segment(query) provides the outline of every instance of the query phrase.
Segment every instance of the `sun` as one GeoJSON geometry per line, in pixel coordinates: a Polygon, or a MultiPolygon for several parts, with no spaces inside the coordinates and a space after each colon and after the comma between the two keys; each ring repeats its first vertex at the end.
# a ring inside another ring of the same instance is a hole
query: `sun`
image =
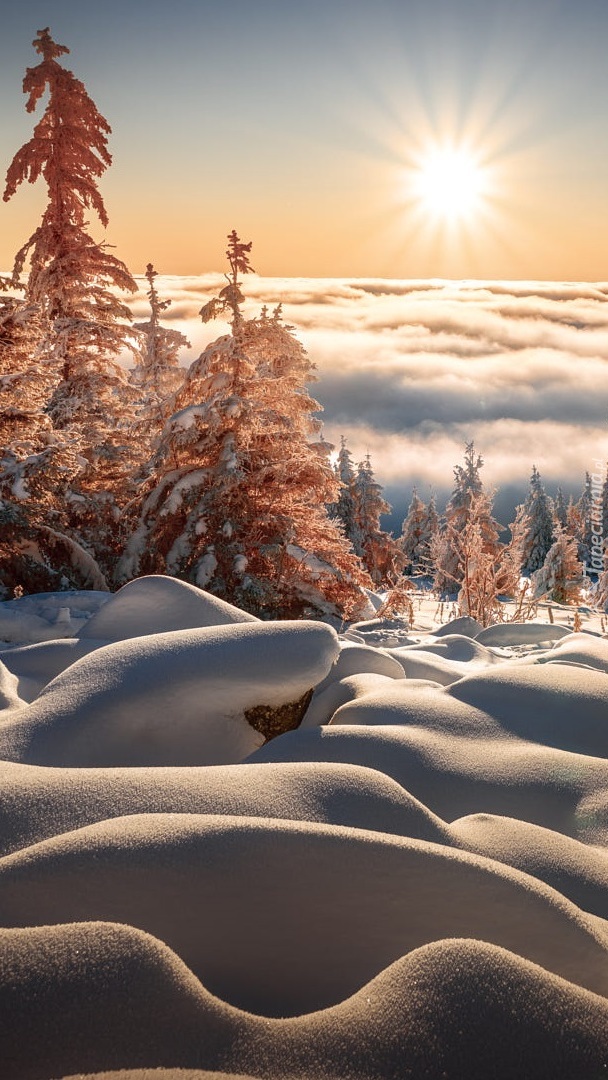
{"type": "Polygon", "coordinates": [[[477,157],[466,148],[444,147],[431,150],[421,158],[415,172],[413,183],[413,193],[423,206],[434,218],[454,222],[470,218],[480,207],[487,189],[485,170],[477,157]]]}

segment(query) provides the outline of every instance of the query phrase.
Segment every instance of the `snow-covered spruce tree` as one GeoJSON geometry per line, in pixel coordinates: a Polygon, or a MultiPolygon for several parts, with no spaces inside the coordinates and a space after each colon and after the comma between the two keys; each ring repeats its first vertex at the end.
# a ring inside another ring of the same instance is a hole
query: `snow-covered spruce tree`
{"type": "Polygon", "coordinates": [[[563,529],[566,529],[567,525],[567,504],[561,487],[558,486],[553,504],[553,508],[554,518],[563,529]]]}
{"type": "Polygon", "coordinates": [[[399,542],[406,560],[404,568],[405,572],[415,575],[429,573],[431,566],[431,544],[439,526],[439,521],[435,506],[434,494],[427,505],[419,497],[416,487],[414,487],[407,515],[403,522],[402,533],[399,542]]]}
{"type": "Polygon", "coordinates": [[[397,575],[401,573],[404,565],[405,559],[402,549],[392,536],[380,527],[380,517],[390,512],[391,508],[382,495],[382,486],[376,481],[369,453],[364,460],[358,464],[352,487],[354,510],[354,525],[351,539],[355,553],[360,557],[372,580],[377,585],[392,583],[397,575]]]}
{"type": "Polygon", "coordinates": [[[103,588],[105,583],[94,562],[73,539],[64,535],[62,507],[70,484],[80,471],[80,459],[74,447],[54,431],[45,407],[57,377],[53,367],[40,350],[42,332],[39,308],[15,296],[0,293],[0,559],[0,593],[11,595],[17,586],[27,593],[60,589],[69,586],[103,588]]]}
{"type": "Polygon", "coordinates": [[[492,507],[492,497],[483,492],[471,494],[466,520],[460,529],[454,522],[448,522],[442,536],[437,535],[432,547],[442,546],[447,543],[456,563],[451,590],[458,589],[457,599],[459,615],[469,615],[479,621],[483,627],[504,619],[504,607],[500,598],[518,598],[519,589],[520,535],[515,529],[510,543],[489,545],[485,538],[487,523],[491,519],[492,507]]]}
{"type": "Polygon", "coordinates": [[[603,564],[603,570],[599,575],[593,599],[594,606],[601,612],[608,612],[608,547],[604,549],[603,564]]]}
{"type": "Polygon", "coordinates": [[[522,559],[521,570],[524,575],[530,575],[543,566],[547,554],[555,539],[555,523],[556,517],[553,505],[546,493],[538,470],[534,464],[530,480],[529,492],[522,507],[522,559]]]}
{"type": "Polygon", "coordinates": [[[577,547],[577,554],[584,551],[585,525],[585,520],[583,516],[583,509],[579,500],[575,501],[571,495],[568,503],[567,510],[567,516],[565,532],[569,537],[573,537],[576,541],[577,547]]]}
{"type": "Polygon", "coordinates": [[[583,490],[577,504],[578,515],[580,523],[577,536],[578,544],[578,556],[580,561],[587,565],[591,565],[592,553],[592,531],[593,502],[592,479],[588,470],[585,474],[585,480],[583,490]]]}
{"type": "Polygon", "coordinates": [[[355,479],[355,468],[352,460],[352,456],[347,446],[346,439],[342,435],[340,449],[335,467],[335,472],[339,487],[339,493],[336,502],[327,507],[331,517],[339,521],[346,536],[352,544],[356,533],[356,526],[355,505],[353,492],[355,479]]]}
{"type": "Polygon", "coordinates": [[[105,227],[109,220],[96,182],[111,162],[106,142],[110,129],[79,80],[57,61],[69,49],[54,42],[47,28],[39,32],[33,44],[43,60],[27,70],[22,89],[28,96],[26,110],[32,112],[47,91],[49,101],[31,139],[17,152],[8,170],[4,198],[7,202],[23,182],[33,183],[41,176],[48,187],[48,201],[39,226],[16,255],[12,280],[17,285],[29,259],[29,271],[25,288],[25,303],[37,306],[45,330],[40,352],[55,369],[58,381],[46,407],[55,430],[64,432],[64,440],[79,448],[82,470],[72,488],[73,496],[66,504],[65,529],[73,536],[80,537],[108,558],[116,554],[116,506],[137,453],[128,431],[133,415],[126,374],[115,359],[130,343],[130,311],[116,296],[115,288],[134,292],[136,285],[125,265],[88,234],[85,214],[91,209],[105,227]]]}
{"type": "Polygon", "coordinates": [[[144,573],[166,573],[188,580],[262,617],[289,617],[330,612],[354,618],[363,606],[362,587],[372,585],[340,530],[324,509],[337,496],[337,484],[329,459],[329,448],[320,437],[320,423],[312,416],[319,408],[304,386],[313,376],[313,365],[290,329],[282,323],[280,309],[246,320],[241,313],[242,296],[239,275],[248,273],[250,244],[243,244],[234,231],[229,237],[227,286],[201,313],[204,320],[229,312],[232,331],[209,345],[189,369],[183,388],[176,395],[177,412],[166,423],[148,480],[141,491],[139,520],[119,566],[120,581],[144,573]]]}
{"type": "Polygon", "coordinates": [[[545,597],[561,604],[578,604],[582,601],[581,589],[584,578],[582,564],[578,558],[577,542],[575,538],[568,535],[557,525],[555,540],[546,557],[543,566],[533,574],[531,579],[534,595],[538,599],[545,597]]]}
{"type": "Polygon", "coordinates": [[[436,498],[433,491],[427,505],[425,522],[424,523],[424,538],[423,543],[424,559],[421,563],[421,572],[434,576],[435,570],[432,554],[434,541],[439,532],[440,526],[440,519],[436,507],[436,498]]]}
{"type": "Polygon", "coordinates": [[[154,281],[158,275],[150,262],[146,268],[146,276],[149,286],[147,294],[150,305],[150,317],[147,321],[133,324],[140,336],[136,345],[135,357],[137,362],[131,373],[139,399],[138,414],[138,426],[153,431],[161,427],[172,411],[169,400],[183,384],[185,372],[179,365],[179,353],[181,349],[190,347],[190,342],[180,331],[162,326],[161,317],[171,305],[171,300],[160,298],[154,281]]]}
{"type": "MultiPolygon", "coordinates": [[[[453,537],[466,527],[473,499],[484,494],[480,471],[483,465],[483,457],[475,453],[474,442],[465,445],[464,466],[454,466],[455,485],[445,511],[443,527],[434,540],[432,547],[432,555],[435,568],[435,587],[440,594],[454,595],[460,583],[460,556],[453,537]]],[[[484,552],[496,556],[500,548],[498,537],[500,529],[491,512],[492,503],[491,498],[478,502],[477,512],[479,527],[483,541],[484,552]]]]}
{"type": "Polygon", "coordinates": [[[55,381],[53,372],[37,354],[41,338],[39,312],[36,306],[27,304],[19,297],[0,293],[0,445],[5,451],[10,448],[19,460],[33,453],[39,431],[50,429],[50,421],[44,410],[55,381]]]}

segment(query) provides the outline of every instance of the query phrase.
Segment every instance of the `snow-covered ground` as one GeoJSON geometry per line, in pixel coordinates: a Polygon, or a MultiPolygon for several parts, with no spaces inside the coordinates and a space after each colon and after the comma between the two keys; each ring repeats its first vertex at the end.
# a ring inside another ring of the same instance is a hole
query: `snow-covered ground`
{"type": "Polygon", "coordinates": [[[568,608],[540,607],[535,621],[483,628],[423,595],[414,596],[414,620],[371,618],[341,631],[310,621],[265,623],[171,577],[132,581],[118,593],[65,593],[21,598],[0,605],[0,960],[0,1074],[4,1080],[49,1080],[71,1076],[162,1077],[242,1076],[278,1078],[592,1078],[608,1072],[608,642],[601,617],[583,609],[579,631],[568,608]]]}

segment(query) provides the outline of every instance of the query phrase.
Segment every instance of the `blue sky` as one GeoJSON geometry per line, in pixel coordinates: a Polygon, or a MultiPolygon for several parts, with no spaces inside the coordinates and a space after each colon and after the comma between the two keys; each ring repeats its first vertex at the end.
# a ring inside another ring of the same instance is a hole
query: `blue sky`
{"type": "MultiPolygon", "coordinates": [[[[55,38],[71,49],[64,62],[81,79],[112,126],[113,166],[101,183],[111,221],[108,238],[135,273],[150,259],[170,274],[203,272],[221,267],[225,234],[233,227],[254,241],[262,274],[321,275],[603,279],[608,245],[608,4],[603,0],[508,0],[378,0],[309,0],[296,6],[280,0],[225,4],[191,0],[91,3],[74,0],[29,0],[4,12],[0,48],[1,137],[0,165],[5,171],[15,150],[30,136],[34,119],[25,113],[21,84],[25,68],[38,60],[30,44],[37,29],[49,25],[55,38]],[[439,140],[465,144],[477,154],[493,183],[486,204],[458,226],[426,220],[411,193],[412,167],[439,140]]],[[[0,263],[5,266],[35,225],[45,195],[21,191],[1,209],[0,263]]]]}

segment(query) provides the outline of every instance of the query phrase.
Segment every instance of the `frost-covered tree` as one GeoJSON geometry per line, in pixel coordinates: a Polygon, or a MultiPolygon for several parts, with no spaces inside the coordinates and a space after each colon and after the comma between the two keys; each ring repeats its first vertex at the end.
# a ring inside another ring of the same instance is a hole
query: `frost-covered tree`
{"type": "Polygon", "coordinates": [[[534,464],[530,480],[529,492],[522,507],[522,559],[521,570],[523,574],[530,575],[543,566],[548,552],[555,540],[555,513],[550,499],[546,494],[539,471],[534,464]]]}
{"type": "Polygon", "coordinates": [[[531,581],[535,598],[545,597],[561,604],[579,604],[582,598],[581,589],[584,578],[582,564],[578,558],[577,543],[576,539],[566,533],[557,524],[555,540],[548,552],[542,567],[532,575],[531,581]]]}
{"type": "Polygon", "coordinates": [[[426,566],[426,573],[430,575],[434,575],[435,571],[432,554],[434,541],[440,530],[440,519],[436,507],[436,498],[434,493],[432,493],[427,506],[424,527],[423,551],[427,551],[423,558],[427,561],[422,561],[420,565],[423,572],[426,566]]]}
{"type": "Polygon", "coordinates": [[[380,517],[390,512],[391,508],[384,498],[382,492],[382,487],[375,478],[369,453],[364,460],[358,464],[352,487],[354,510],[354,523],[352,541],[355,553],[359,556],[375,584],[379,585],[389,582],[402,570],[404,563],[404,556],[400,546],[391,535],[380,527],[380,517]]]}
{"type": "Polygon", "coordinates": [[[209,345],[189,369],[183,387],[176,396],[177,411],[166,423],[149,477],[141,491],[139,518],[119,569],[121,581],[140,573],[161,572],[184,578],[256,614],[271,617],[328,612],[352,616],[362,607],[362,586],[371,584],[336,523],[331,521],[324,506],[336,499],[337,486],[327,446],[320,437],[320,425],[313,415],[319,407],[305,388],[313,376],[313,365],[288,326],[282,323],[280,309],[249,319],[242,317],[240,275],[249,271],[248,246],[234,232],[229,236],[227,286],[203,311],[203,319],[229,312],[232,330],[209,345]]]}
{"type": "Polygon", "coordinates": [[[497,621],[502,621],[504,616],[502,600],[506,598],[518,598],[519,591],[520,532],[515,528],[509,544],[488,544],[486,539],[487,523],[491,519],[492,507],[492,498],[482,491],[472,494],[464,524],[460,527],[452,521],[447,523],[443,534],[437,534],[432,544],[436,559],[442,559],[446,544],[454,559],[455,565],[451,591],[458,589],[457,599],[459,615],[469,615],[485,626],[497,621]]]}
{"type": "Polygon", "coordinates": [[[97,474],[103,466],[123,479],[127,464],[126,431],[133,414],[126,407],[128,379],[115,358],[130,345],[130,311],[116,296],[116,289],[134,291],[136,285],[125,265],[87,233],[86,212],[93,211],[105,227],[109,219],[96,182],[111,162],[106,142],[110,129],[79,80],[57,60],[69,49],[54,42],[47,28],[39,32],[32,45],[42,58],[39,64],[27,70],[23,85],[27,112],[34,112],[43,95],[48,94],[47,104],[31,138],[15,155],[7,173],[4,201],[8,201],[23,182],[35,183],[41,176],[47,185],[48,201],[39,226],[16,255],[12,280],[17,285],[29,261],[25,293],[26,304],[37,306],[44,331],[40,352],[49,359],[57,374],[57,384],[46,408],[54,426],[79,446],[82,459],[88,463],[83,473],[84,498],[87,487],[98,492],[104,485],[97,474]]]}
{"type": "Polygon", "coordinates": [[[70,485],[81,470],[81,460],[74,445],[54,430],[45,408],[58,376],[40,348],[42,335],[39,307],[14,296],[0,294],[0,592],[10,596],[17,587],[27,592],[45,591],[70,587],[105,588],[105,582],[94,561],[74,539],[65,535],[64,508],[70,485]]]}
{"type": "Polygon", "coordinates": [[[602,612],[608,612],[608,547],[604,549],[603,564],[603,571],[599,574],[593,601],[595,607],[602,612]]]}
{"type": "Polygon", "coordinates": [[[13,445],[18,457],[32,453],[38,432],[50,429],[50,419],[45,415],[44,409],[56,380],[53,372],[38,354],[41,335],[39,312],[36,306],[28,304],[19,297],[0,294],[0,444],[5,450],[13,445]]]}
{"type": "Polygon", "coordinates": [[[567,519],[565,532],[569,537],[573,537],[576,541],[578,553],[584,552],[585,542],[585,520],[583,516],[584,504],[582,508],[580,500],[575,501],[571,495],[568,503],[567,510],[567,519]]]}
{"type": "Polygon", "coordinates": [[[561,487],[558,486],[553,504],[553,510],[554,516],[558,523],[563,529],[567,529],[567,504],[561,487]]]}
{"type": "Polygon", "coordinates": [[[61,365],[61,378],[67,382],[90,358],[91,354],[118,355],[128,341],[130,312],[116,297],[114,288],[135,292],[136,285],[125,265],[87,233],[86,212],[92,210],[105,227],[109,222],[97,182],[112,160],[106,144],[110,126],[98,111],[82,83],[56,59],[70,50],[54,42],[47,28],[39,32],[32,45],[42,57],[41,63],[27,70],[22,89],[28,96],[26,110],[32,112],[47,91],[48,101],[42,117],[35,126],[33,137],[16,153],[7,173],[4,201],[8,201],[23,182],[35,183],[42,176],[48,188],[48,202],[39,226],[16,255],[12,279],[17,284],[29,258],[29,271],[26,287],[26,302],[39,305],[51,328],[50,346],[61,365]]]}
{"type": "Polygon", "coordinates": [[[88,234],[86,215],[91,210],[105,227],[109,221],[97,182],[111,162],[106,140],[111,129],[79,80],[57,60],[70,50],[54,41],[47,28],[38,32],[33,44],[42,61],[27,70],[23,85],[27,112],[33,112],[46,93],[47,104],[32,137],[17,153],[8,169],[4,200],[9,200],[23,182],[35,183],[41,176],[47,185],[48,201],[39,226],[16,255],[12,281],[16,285],[29,262],[25,293],[26,304],[37,308],[43,333],[38,352],[55,372],[55,384],[45,408],[55,432],[63,432],[63,441],[79,451],[80,469],[65,503],[66,532],[105,552],[111,562],[118,548],[116,521],[127,478],[138,455],[130,431],[134,413],[127,375],[116,359],[131,342],[131,315],[115,290],[135,291],[135,282],[124,264],[88,234]]]}
{"type": "Polygon", "coordinates": [[[435,567],[435,587],[441,593],[454,593],[460,583],[460,555],[453,539],[455,535],[463,531],[468,521],[473,500],[478,499],[476,514],[485,552],[495,556],[500,547],[498,539],[500,528],[492,515],[492,498],[479,499],[484,493],[480,471],[484,463],[482,456],[475,453],[474,442],[465,445],[464,465],[454,466],[454,487],[444,515],[444,524],[433,545],[433,559],[435,567]]]}
{"type": "Polygon", "coordinates": [[[335,467],[336,476],[339,486],[339,493],[336,502],[330,505],[329,510],[330,516],[338,520],[341,524],[345,534],[352,544],[356,533],[356,520],[354,496],[355,470],[350,451],[347,446],[346,439],[342,435],[340,449],[335,467]]]}
{"type": "Polygon", "coordinates": [[[439,524],[433,494],[427,505],[419,497],[416,487],[414,487],[407,515],[403,522],[400,542],[406,561],[404,569],[407,573],[416,574],[428,573],[431,567],[431,545],[439,524]]]}
{"type": "Polygon", "coordinates": [[[578,518],[578,532],[575,534],[578,542],[578,557],[583,564],[590,565],[592,557],[592,534],[591,530],[592,524],[594,498],[593,500],[592,479],[588,470],[585,474],[585,480],[582,492],[577,504],[578,518]]]}
{"type": "Polygon", "coordinates": [[[149,286],[147,294],[150,306],[150,317],[147,321],[133,324],[140,336],[136,346],[136,364],[131,374],[141,401],[138,412],[141,423],[151,429],[161,426],[171,413],[170,399],[184,382],[185,371],[179,365],[179,354],[181,349],[191,347],[187,337],[178,330],[164,327],[161,323],[162,314],[171,306],[171,300],[160,298],[155,281],[158,275],[150,262],[146,268],[146,276],[149,286]]]}
{"type": "Polygon", "coordinates": [[[602,533],[604,545],[604,550],[608,552],[608,467],[606,473],[602,489],[602,533]]]}

